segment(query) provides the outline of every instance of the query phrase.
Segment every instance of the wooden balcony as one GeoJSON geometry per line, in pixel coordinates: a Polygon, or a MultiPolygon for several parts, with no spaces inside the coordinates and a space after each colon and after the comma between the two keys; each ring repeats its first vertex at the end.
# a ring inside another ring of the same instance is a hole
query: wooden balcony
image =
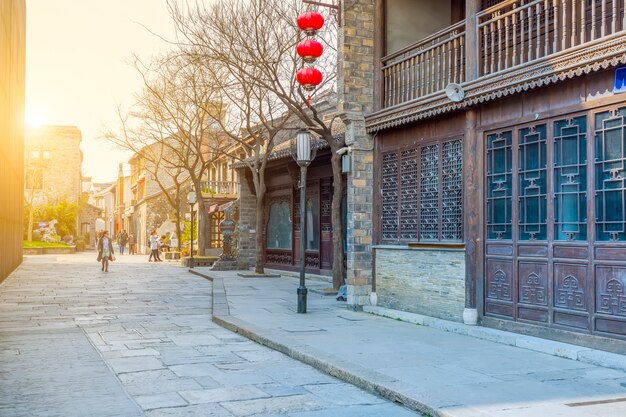
{"type": "Polygon", "coordinates": [[[480,12],[467,19],[393,54],[383,57],[380,63],[380,110],[367,117],[369,132],[403,123],[394,119],[393,112],[409,121],[419,119],[561,80],[626,62],[626,21],[625,0],[508,0],[480,12]],[[447,98],[443,90],[450,83],[461,84],[465,93],[464,99],[457,103],[447,98]]]}
{"type": "Polygon", "coordinates": [[[419,98],[441,90],[449,83],[462,83],[465,79],[465,22],[461,22],[404,49],[383,58],[381,68],[383,73],[384,93],[384,107],[389,107],[419,98]]]}
{"type": "Polygon", "coordinates": [[[238,194],[238,183],[234,181],[202,181],[202,196],[206,199],[223,200],[227,200],[236,199],[238,194]]]}

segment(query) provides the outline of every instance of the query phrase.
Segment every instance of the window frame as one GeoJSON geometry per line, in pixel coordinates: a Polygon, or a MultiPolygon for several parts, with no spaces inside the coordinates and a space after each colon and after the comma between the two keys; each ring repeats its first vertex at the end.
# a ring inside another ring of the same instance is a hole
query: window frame
{"type": "Polygon", "coordinates": [[[464,243],[464,223],[463,154],[464,139],[463,134],[422,141],[380,153],[380,170],[378,174],[379,185],[379,192],[377,196],[380,213],[378,217],[379,227],[379,235],[378,240],[380,244],[421,244],[441,246],[459,245],[464,243]],[[459,195],[459,215],[457,224],[459,228],[459,239],[452,239],[444,238],[444,233],[443,221],[444,217],[443,194],[444,183],[443,168],[443,157],[445,144],[458,141],[460,145],[460,155],[459,174],[460,184],[458,188],[459,195]],[[438,239],[428,239],[422,238],[422,190],[422,149],[437,145],[437,235],[438,239]],[[412,191],[415,195],[415,236],[404,237],[402,233],[403,224],[402,206],[403,202],[402,153],[415,153],[415,162],[414,183],[411,189],[405,187],[405,196],[412,191]],[[395,195],[385,195],[385,177],[389,183],[394,175],[385,174],[384,160],[387,155],[395,155],[396,170],[395,174],[395,195]],[[385,197],[390,197],[395,206],[395,216],[385,216],[385,197]],[[395,223],[396,230],[393,238],[386,236],[383,223],[387,220],[395,223]]]}

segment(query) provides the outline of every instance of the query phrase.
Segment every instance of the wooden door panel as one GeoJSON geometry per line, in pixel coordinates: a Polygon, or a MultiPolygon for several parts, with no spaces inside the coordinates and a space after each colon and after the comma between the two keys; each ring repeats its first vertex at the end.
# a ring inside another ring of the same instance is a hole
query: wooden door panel
{"type": "Polygon", "coordinates": [[[545,323],[549,322],[549,313],[547,309],[538,309],[532,308],[518,307],[518,319],[536,322],[545,323]]]}
{"type": "Polygon", "coordinates": [[[511,261],[506,261],[489,259],[487,262],[487,298],[500,301],[512,302],[513,300],[512,287],[513,289],[512,281],[513,269],[511,261]]]}
{"type": "Polygon", "coordinates": [[[560,246],[555,245],[553,249],[553,254],[554,258],[577,259],[588,260],[589,256],[589,248],[585,246],[586,247],[576,246],[578,247],[560,246]]]}
{"type": "Polygon", "coordinates": [[[596,294],[596,313],[616,317],[622,317],[626,322],[626,267],[616,266],[596,266],[595,272],[596,272],[595,290],[596,294]]]}
{"type": "Polygon", "coordinates": [[[541,306],[548,306],[548,267],[547,263],[528,262],[520,262],[518,269],[517,279],[519,287],[519,303],[541,306]]]}
{"type": "Polygon", "coordinates": [[[554,307],[567,310],[573,310],[585,312],[588,310],[588,296],[587,289],[588,269],[587,265],[564,263],[554,263],[553,285],[554,297],[553,303],[554,307]]]}
{"type": "Polygon", "coordinates": [[[590,329],[590,321],[588,315],[581,315],[566,313],[555,311],[554,313],[553,322],[558,325],[571,328],[584,330],[589,331],[590,329]]]}
{"type": "Polygon", "coordinates": [[[518,256],[523,257],[542,257],[544,258],[548,256],[548,249],[547,245],[537,246],[539,245],[518,245],[518,256]]]}
{"type": "Polygon", "coordinates": [[[486,251],[487,255],[505,256],[509,256],[513,255],[513,245],[511,244],[507,245],[499,244],[493,244],[489,243],[491,244],[487,244],[487,249],[486,251]]]}

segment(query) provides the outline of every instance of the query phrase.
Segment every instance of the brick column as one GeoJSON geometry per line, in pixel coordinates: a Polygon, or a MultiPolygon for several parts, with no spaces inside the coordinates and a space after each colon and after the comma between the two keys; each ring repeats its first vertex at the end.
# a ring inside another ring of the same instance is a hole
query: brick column
{"type": "Polygon", "coordinates": [[[236,232],[238,234],[237,241],[237,259],[238,267],[242,269],[247,269],[254,264],[255,258],[255,233],[260,232],[255,230],[256,226],[256,198],[251,182],[246,179],[248,168],[241,168],[237,170],[240,179],[239,184],[239,219],[236,232]]]}
{"type": "Polygon", "coordinates": [[[369,302],[372,280],[372,253],[371,249],[373,221],[373,138],[366,133],[364,115],[373,110],[374,76],[374,20],[375,0],[346,0],[343,4],[343,25],[339,30],[338,86],[339,97],[338,111],[346,127],[346,143],[350,148],[351,167],[347,182],[347,207],[348,211],[347,240],[347,303],[350,309],[359,309],[369,302]]]}

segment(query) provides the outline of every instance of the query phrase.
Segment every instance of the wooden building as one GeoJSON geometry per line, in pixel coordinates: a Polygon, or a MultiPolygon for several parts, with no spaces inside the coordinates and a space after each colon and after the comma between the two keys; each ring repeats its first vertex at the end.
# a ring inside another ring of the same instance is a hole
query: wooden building
{"type": "Polygon", "coordinates": [[[365,116],[366,131],[375,137],[373,251],[375,278],[373,285],[379,305],[456,320],[470,320],[473,313],[483,325],[595,346],[622,346],[626,336],[626,99],[622,66],[626,63],[626,9],[624,0],[569,0],[443,1],[375,0],[374,71],[374,111],[365,116]]]}
{"type": "MultiPolygon", "coordinates": [[[[293,271],[298,271],[300,266],[300,190],[299,186],[300,169],[291,155],[288,141],[277,146],[275,151],[269,156],[265,175],[267,189],[265,201],[263,234],[265,267],[275,269],[293,271]]],[[[306,202],[307,230],[305,261],[307,273],[332,276],[332,265],[333,259],[331,213],[333,176],[328,145],[324,141],[319,141],[317,155],[307,170],[306,202]]],[[[250,172],[245,163],[238,163],[233,166],[239,169],[241,181],[240,186],[240,229],[249,230],[256,228],[255,192],[250,172]]],[[[345,250],[346,200],[345,195],[342,201],[345,250]]],[[[249,250],[246,254],[249,264],[254,265],[254,250],[249,250]]],[[[243,241],[239,246],[248,247],[243,241]]],[[[254,249],[253,241],[249,249],[254,249]]]]}

